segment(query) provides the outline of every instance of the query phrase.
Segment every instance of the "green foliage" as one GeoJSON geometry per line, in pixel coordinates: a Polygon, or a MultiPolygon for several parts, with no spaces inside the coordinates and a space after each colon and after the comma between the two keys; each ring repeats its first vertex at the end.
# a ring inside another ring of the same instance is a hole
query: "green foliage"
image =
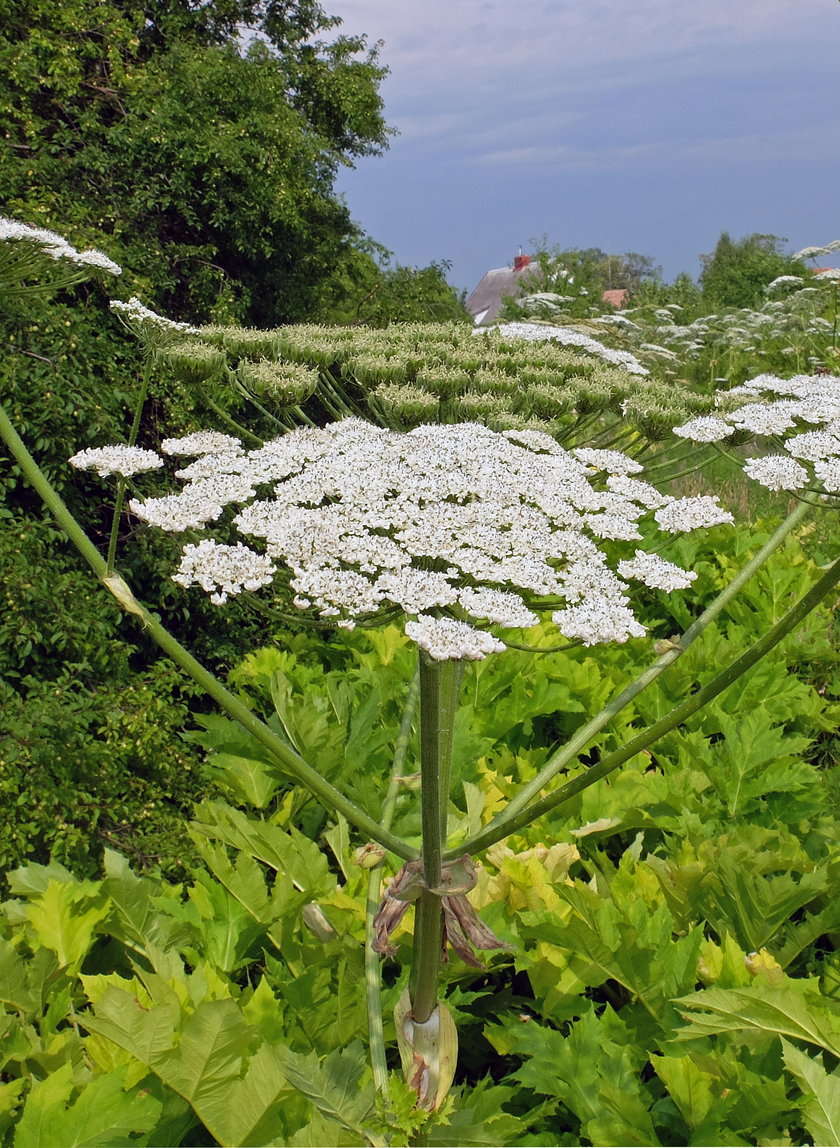
{"type": "Polygon", "coordinates": [[[450,265],[444,261],[431,263],[424,268],[404,266],[394,261],[392,254],[377,244],[367,241],[359,244],[357,252],[338,270],[329,296],[315,317],[320,321],[333,324],[352,324],[375,328],[398,322],[452,322],[471,324],[472,320],[464,305],[464,295],[455,291],[445,280],[450,265]]]}
{"type": "Polygon", "coordinates": [[[713,252],[701,257],[703,268],[700,278],[700,286],[705,301],[713,308],[723,307],[746,308],[758,306],[764,300],[764,290],[771,281],[782,275],[802,275],[806,269],[802,263],[783,253],[782,248],[785,240],[773,235],[752,234],[740,240],[734,240],[725,231],[720,237],[713,252]]]}
{"type": "Polygon", "coordinates": [[[308,316],[316,309],[336,272],[353,253],[358,231],[332,185],[338,164],[385,148],[388,136],[378,90],[384,71],[362,37],[318,38],[335,24],[313,0],[291,4],[209,3],[195,9],[176,0],[106,9],[90,0],[76,0],[57,9],[54,4],[2,5],[0,126],[12,149],[0,181],[0,195],[8,212],[35,223],[57,226],[104,247],[130,271],[130,289],[139,287],[184,319],[236,318],[275,323],[308,316]],[[240,26],[251,26],[250,47],[242,48],[240,26]]]}

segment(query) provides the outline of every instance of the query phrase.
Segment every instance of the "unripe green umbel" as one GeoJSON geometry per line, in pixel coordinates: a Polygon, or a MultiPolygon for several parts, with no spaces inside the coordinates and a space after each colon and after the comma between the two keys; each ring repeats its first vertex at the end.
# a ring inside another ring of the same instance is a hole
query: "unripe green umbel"
{"type": "Polygon", "coordinates": [[[176,342],[161,349],[159,353],[160,360],[172,369],[180,381],[190,385],[195,385],[213,380],[219,377],[226,367],[227,360],[225,352],[197,339],[190,339],[176,342]]]}

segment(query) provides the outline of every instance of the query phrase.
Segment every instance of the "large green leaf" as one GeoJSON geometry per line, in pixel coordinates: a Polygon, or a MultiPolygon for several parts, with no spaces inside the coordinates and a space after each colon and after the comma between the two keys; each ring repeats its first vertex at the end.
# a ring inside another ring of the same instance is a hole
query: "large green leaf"
{"type": "Polygon", "coordinates": [[[435,1148],[449,1148],[452,1144],[462,1148],[495,1148],[499,1145],[518,1143],[527,1127],[527,1118],[505,1111],[502,1105],[516,1103],[516,1098],[512,1088],[492,1084],[487,1077],[471,1089],[464,1089],[455,1095],[453,1107],[434,1117],[421,1130],[422,1143],[435,1148]]]}
{"type": "MultiPolygon", "coordinates": [[[[567,1034],[532,1021],[526,1024],[513,1020],[506,1025],[504,1035],[509,1049],[525,1059],[514,1075],[522,1084],[536,1092],[559,1100],[580,1120],[581,1134],[598,1144],[655,1145],[658,1141],[648,1112],[649,1098],[644,1097],[641,1086],[641,1072],[647,1062],[646,1050],[633,1041],[623,1021],[608,1007],[600,1018],[590,1012],[572,1025],[567,1034]]],[[[486,1033],[494,1043],[495,1030],[491,1028],[486,1033]]]]}
{"type": "Polygon", "coordinates": [[[26,914],[41,944],[56,953],[60,964],[67,967],[80,963],[87,953],[98,925],[108,916],[110,909],[107,899],[99,884],[91,882],[71,884],[50,880],[43,892],[33,898],[26,908],[26,914]]]}
{"type": "Polygon", "coordinates": [[[830,1146],[840,1146],[840,1076],[836,1072],[828,1073],[816,1058],[810,1057],[784,1039],[782,1045],[786,1067],[795,1078],[806,1099],[802,1107],[803,1122],[815,1145],[830,1146]]]}
{"type": "Polygon", "coordinates": [[[198,807],[195,825],[197,832],[247,853],[288,877],[297,889],[305,893],[312,899],[335,888],[335,879],[330,875],[328,861],[317,845],[293,827],[286,830],[279,826],[252,818],[220,802],[205,802],[198,807]]]}
{"type": "Polygon", "coordinates": [[[83,1088],[76,1099],[71,1101],[74,1086],[72,1065],[67,1063],[48,1075],[43,1082],[34,1084],[27,1098],[23,1113],[15,1132],[14,1148],[125,1148],[138,1142],[132,1134],[151,1131],[161,1113],[161,1102],[146,1092],[127,1093],[123,1091],[125,1069],[118,1069],[108,1074],[95,1077],[83,1088]]]}
{"type": "Polygon", "coordinates": [[[813,992],[804,992],[797,988],[781,986],[776,989],[755,984],[743,989],[726,989],[711,988],[690,996],[681,997],[675,1003],[688,1024],[675,1035],[677,1040],[691,1040],[697,1037],[721,1033],[754,1030],[774,1036],[785,1036],[800,1039],[840,1057],[840,1016],[831,1011],[826,1001],[813,992]]]}
{"type": "Polygon", "coordinates": [[[86,1028],[108,1038],[146,1065],[152,1066],[173,1047],[179,1018],[177,1003],[158,1004],[150,1008],[143,1006],[134,995],[111,984],[97,1002],[94,1016],[86,1015],[83,1022],[86,1028]]]}
{"type": "Polygon", "coordinates": [[[302,1055],[287,1050],[284,1061],[284,1071],[290,1083],[308,1098],[323,1117],[358,1135],[364,1135],[366,1124],[372,1115],[375,1095],[372,1084],[362,1080],[367,1071],[367,1059],[363,1046],[357,1040],[344,1049],[336,1049],[321,1062],[315,1053],[302,1055]]]}
{"type": "Polygon", "coordinates": [[[283,1071],[284,1050],[259,1042],[259,1034],[244,1018],[237,1004],[229,999],[203,1001],[184,1021],[178,1032],[177,1006],[173,1004],[144,1008],[129,994],[112,986],[97,1004],[95,1017],[84,1020],[90,1030],[113,1041],[147,1066],[161,1081],[190,1104],[196,1115],[221,1144],[236,1146],[264,1145],[284,1130],[277,1101],[282,1094],[291,1092],[283,1071]]]}

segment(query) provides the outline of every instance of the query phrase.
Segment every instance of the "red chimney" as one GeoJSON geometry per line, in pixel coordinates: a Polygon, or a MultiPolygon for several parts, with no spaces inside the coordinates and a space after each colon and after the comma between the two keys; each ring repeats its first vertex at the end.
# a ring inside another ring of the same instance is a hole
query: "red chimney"
{"type": "Polygon", "coordinates": [[[528,266],[531,262],[531,256],[527,254],[521,254],[521,253],[514,257],[514,270],[519,271],[528,266]]]}

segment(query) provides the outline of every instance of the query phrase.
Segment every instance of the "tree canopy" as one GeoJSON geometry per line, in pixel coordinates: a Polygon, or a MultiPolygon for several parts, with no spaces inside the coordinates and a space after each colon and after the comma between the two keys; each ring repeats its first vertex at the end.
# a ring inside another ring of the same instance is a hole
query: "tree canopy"
{"type": "Polygon", "coordinates": [[[385,71],[364,38],[336,34],[338,22],[312,0],[213,0],[200,4],[182,0],[120,0],[106,4],[91,0],[0,0],[0,129],[8,154],[0,170],[0,196],[8,213],[102,246],[135,277],[128,286],[142,289],[170,313],[184,319],[232,318],[265,325],[295,320],[319,310],[361,237],[333,183],[339,165],[386,149],[389,133],[378,88],[385,71]]]}
{"type": "Polygon", "coordinates": [[[713,252],[700,257],[703,267],[700,277],[700,286],[705,302],[713,307],[754,308],[764,301],[764,288],[780,275],[805,273],[805,265],[783,252],[786,240],[773,235],[755,233],[738,240],[733,240],[729,233],[723,231],[713,252]]]}

